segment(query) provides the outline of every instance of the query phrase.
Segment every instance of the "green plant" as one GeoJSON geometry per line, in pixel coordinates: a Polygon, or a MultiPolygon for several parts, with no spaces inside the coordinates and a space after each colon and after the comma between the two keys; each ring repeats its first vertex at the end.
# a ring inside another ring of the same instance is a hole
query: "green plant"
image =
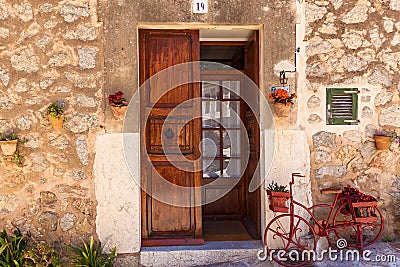
{"type": "Polygon", "coordinates": [[[36,243],[28,249],[24,251],[24,256],[23,254],[24,260],[24,267],[60,267],[64,266],[60,261],[60,256],[58,252],[57,252],[47,244],[36,243]]]}
{"type": "Polygon", "coordinates": [[[12,131],[8,132],[2,133],[0,133],[0,141],[6,141],[17,140],[18,138],[18,134],[12,131]]]}
{"type": "Polygon", "coordinates": [[[75,266],[84,267],[111,267],[116,253],[116,247],[113,247],[110,255],[106,256],[103,252],[103,247],[101,246],[101,242],[94,241],[93,237],[90,238],[89,244],[85,243],[79,247],[68,246],[69,249],[77,255],[72,257],[72,262],[75,266]]]}
{"type": "Polygon", "coordinates": [[[382,242],[393,242],[394,240],[392,238],[388,237],[384,237],[383,239],[382,237],[382,242]]]}
{"type": "Polygon", "coordinates": [[[50,116],[54,118],[60,119],[64,112],[64,110],[59,103],[53,102],[55,103],[51,103],[47,108],[47,111],[50,116]]]}
{"type": "Polygon", "coordinates": [[[269,191],[284,192],[289,192],[288,188],[287,190],[287,185],[283,186],[285,185],[278,185],[277,182],[273,181],[267,186],[267,190],[269,191]]]}
{"type": "Polygon", "coordinates": [[[18,228],[14,232],[14,236],[8,235],[4,229],[0,234],[0,266],[5,267],[18,267],[23,266],[23,257],[24,251],[27,246],[29,237],[23,235],[18,228]]]}
{"type": "Polygon", "coordinates": [[[11,161],[15,163],[17,163],[15,164],[19,167],[23,167],[24,166],[23,163],[23,157],[18,151],[14,153],[13,156],[12,160],[11,161]]]}

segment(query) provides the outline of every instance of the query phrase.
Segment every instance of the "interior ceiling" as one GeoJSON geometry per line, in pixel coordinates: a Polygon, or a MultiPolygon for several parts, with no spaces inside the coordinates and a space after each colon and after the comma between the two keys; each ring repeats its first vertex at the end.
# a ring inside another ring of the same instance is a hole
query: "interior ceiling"
{"type": "Polygon", "coordinates": [[[200,30],[200,41],[247,41],[250,37],[254,30],[200,30]]]}

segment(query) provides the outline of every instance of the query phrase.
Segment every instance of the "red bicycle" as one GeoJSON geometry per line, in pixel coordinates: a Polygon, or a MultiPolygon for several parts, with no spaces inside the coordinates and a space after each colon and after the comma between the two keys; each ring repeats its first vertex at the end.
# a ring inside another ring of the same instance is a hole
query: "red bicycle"
{"type": "MultiPolygon", "coordinates": [[[[295,177],[305,177],[298,173],[292,173],[292,178],[289,184],[289,190],[287,198],[289,201],[289,207],[282,207],[277,210],[270,207],[273,211],[286,212],[275,217],[270,221],[265,230],[264,237],[264,243],[267,255],[277,263],[284,266],[301,266],[311,261],[309,254],[316,251],[317,237],[326,237],[330,246],[341,249],[345,247],[355,248],[361,251],[366,247],[375,242],[381,235],[384,228],[384,220],[381,212],[377,206],[377,202],[373,197],[362,194],[357,190],[348,186],[346,189],[331,188],[321,190],[321,194],[335,194],[335,198],[332,204],[319,204],[309,207],[307,207],[293,199],[292,188],[295,177]],[[318,208],[328,209],[329,212],[326,219],[317,219],[313,212],[318,208]],[[358,197],[363,196],[367,198],[358,197]]],[[[270,203],[273,204],[274,200],[270,194],[270,203]]]]}

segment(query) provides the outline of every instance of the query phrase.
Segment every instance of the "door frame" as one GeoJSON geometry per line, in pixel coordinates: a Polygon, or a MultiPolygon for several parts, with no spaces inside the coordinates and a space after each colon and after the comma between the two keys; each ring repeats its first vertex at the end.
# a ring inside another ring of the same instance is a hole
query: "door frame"
{"type": "MultiPolygon", "coordinates": [[[[156,23],[142,23],[138,21],[136,31],[136,52],[139,56],[139,30],[147,29],[158,30],[181,30],[185,29],[190,30],[258,30],[259,62],[259,77],[264,77],[263,76],[264,70],[264,30],[264,24],[250,24],[246,25],[234,24],[230,25],[224,24],[209,24],[187,23],[162,24],[156,23]]],[[[266,199],[265,194],[261,193],[260,196],[260,205],[261,229],[265,229],[266,223],[265,219],[266,215],[265,203],[266,199]]],[[[262,162],[263,156],[263,151],[265,143],[263,136],[260,131],[259,149],[260,149],[259,161],[262,162]]],[[[140,208],[139,211],[140,227],[139,231],[140,241],[142,244],[142,209],[140,208]]],[[[140,88],[140,62],[138,59],[137,64],[137,88],[140,88]]],[[[265,177],[266,171],[261,163],[259,171],[261,177],[265,177]]],[[[262,78],[260,78],[258,86],[260,89],[264,88],[264,82],[262,78]]],[[[142,207],[141,193],[139,195],[139,208],[142,207]]],[[[260,122],[264,120],[262,112],[260,115],[260,122]]],[[[140,178],[142,174],[140,168],[139,167],[138,174],[140,178]]],[[[139,163],[141,159],[141,153],[139,153],[138,157],[139,163]]],[[[139,125],[139,129],[141,129],[141,125],[139,125]]],[[[263,188],[263,184],[261,188],[263,188]]]]}

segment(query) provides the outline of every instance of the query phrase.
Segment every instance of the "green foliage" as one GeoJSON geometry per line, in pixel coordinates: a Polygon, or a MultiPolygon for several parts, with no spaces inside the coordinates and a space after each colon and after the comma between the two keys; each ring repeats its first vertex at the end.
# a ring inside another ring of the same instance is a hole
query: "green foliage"
{"type": "Polygon", "coordinates": [[[393,242],[395,241],[391,238],[389,237],[386,237],[382,238],[382,241],[385,242],[393,242]]]}
{"type": "Polygon", "coordinates": [[[18,138],[18,134],[14,132],[8,132],[4,133],[0,133],[0,141],[6,141],[17,140],[18,138]]]}
{"type": "Polygon", "coordinates": [[[23,157],[18,151],[14,153],[13,156],[12,160],[11,161],[15,163],[18,167],[24,167],[23,162],[23,157]]]}
{"type": "Polygon", "coordinates": [[[52,248],[47,244],[36,243],[35,245],[24,251],[24,267],[60,267],[64,266],[64,265],[60,263],[60,255],[52,248]]]}
{"type": "Polygon", "coordinates": [[[285,185],[278,185],[277,182],[273,181],[268,185],[267,189],[268,191],[285,192],[289,192],[288,188],[287,190],[287,185],[283,186],[285,185]]]}
{"type": "Polygon", "coordinates": [[[23,266],[23,254],[28,242],[28,236],[23,236],[18,228],[14,232],[14,236],[9,236],[4,229],[0,234],[0,267],[18,267],[23,266]]]}
{"type": "Polygon", "coordinates": [[[55,103],[51,103],[47,108],[47,111],[50,116],[55,118],[60,119],[64,112],[64,110],[59,104],[55,103]]]}
{"type": "Polygon", "coordinates": [[[72,264],[78,267],[111,267],[116,253],[116,247],[113,248],[110,255],[108,257],[103,254],[103,247],[101,246],[101,242],[94,241],[92,236],[88,244],[84,243],[82,246],[78,247],[68,246],[68,248],[76,254],[72,258],[72,264]]]}

